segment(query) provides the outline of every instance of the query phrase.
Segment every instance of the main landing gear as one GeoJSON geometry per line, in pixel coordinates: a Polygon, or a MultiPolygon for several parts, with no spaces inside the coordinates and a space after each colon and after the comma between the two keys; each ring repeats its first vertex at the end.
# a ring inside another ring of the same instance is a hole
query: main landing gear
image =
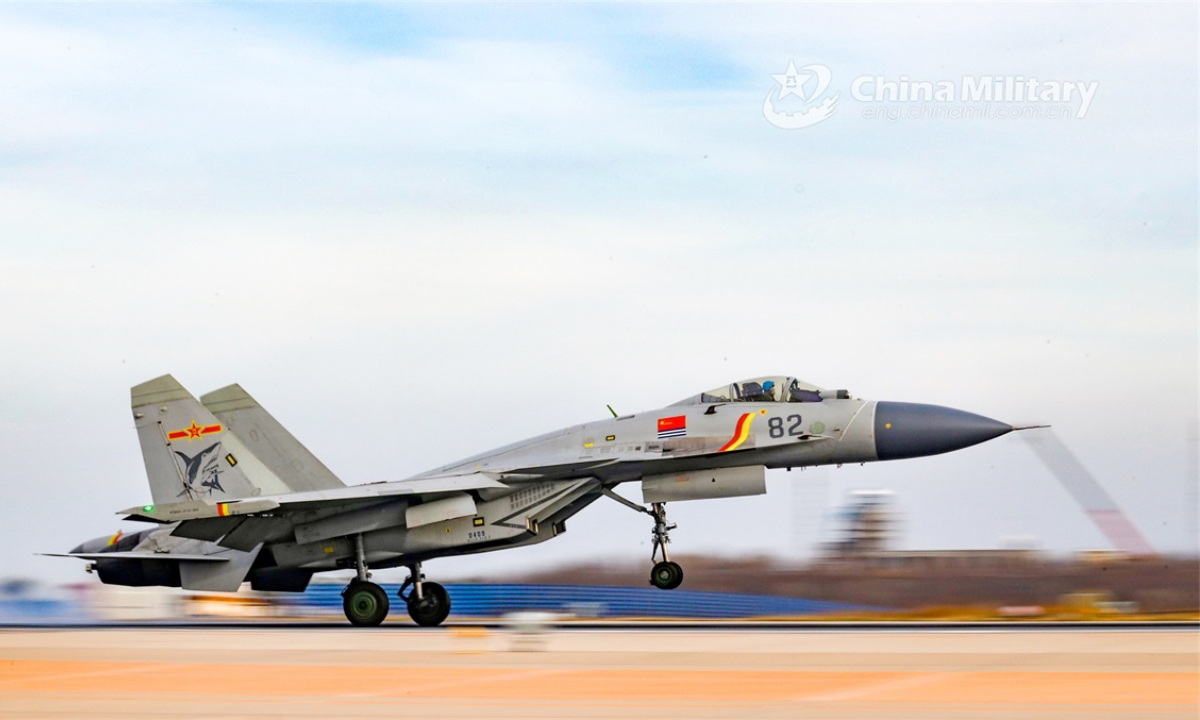
{"type": "Polygon", "coordinates": [[[352,625],[363,627],[379,626],[389,613],[390,604],[386,592],[378,585],[369,581],[370,576],[366,564],[362,536],[360,534],[355,536],[355,557],[357,576],[343,591],[343,611],[352,625]]]}
{"type": "Polygon", "coordinates": [[[418,625],[429,627],[440,625],[448,616],[451,606],[450,599],[446,590],[438,583],[424,580],[420,562],[409,566],[410,576],[405,581],[398,592],[398,596],[405,601],[410,616],[418,625]],[[405,596],[405,590],[411,588],[410,592],[405,596]]]}
{"type": "Polygon", "coordinates": [[[383,622],[389,611],[389,601],[386,592],[377,584],[356,579],[349,584],[343,593],[343,608],[347,618],[353,625],[363,627],[377,626],[383,622]]]}
{"type": "MultiPolygon", "coordinates": [[[[390,608],[389,598],[383,588],[369,580],[370,575],[367,568],[361,535],[356,535],[355,542],[357,577],[343,590],[343,609],[348,620],[355,626],[366,627],[378,626],[386,618],[390,608]]],[[[413,563],[409,568],[410,576],[403,584],[397,594],[406,603],[409,614],[418,625],[429,627],[440,625],[447,617],[452,606],[447,592],[441,584],[424,580],[420,563],[413,563]]]]}
{"type": "Polygon", "coordinates": [[[667,523],[665,503],[652,503],[650,510],[619,495],[608,488],[602,488],[601,493],[629,508],[653,516],[655,525],[652,530],[652,538],[653,542],[651,560],[655,561],[661,549],[662,561],[654,563],[650,576],[650,584],[660,589],[669,590],[679,587],[683,580],[684,574],[680,565],[670,560],[666,546],[669,542],[669,532],[678,526],[667,523]]]}
{"type": "Polygon", "coordinates": [[[654,518],[655,524],[652,533],[653,542],[651,558],[653,562],[661,549],[662,560],[653,566],[650,577],[650,584],[660,589],[668,590],[678,588],[683,580],[683,571],[680,565],[670,560],[666,546],[669,542],[669,531],[676,528],[676,524],[667,524],[665,503],[653,503],[650,513],[654,518]]]}

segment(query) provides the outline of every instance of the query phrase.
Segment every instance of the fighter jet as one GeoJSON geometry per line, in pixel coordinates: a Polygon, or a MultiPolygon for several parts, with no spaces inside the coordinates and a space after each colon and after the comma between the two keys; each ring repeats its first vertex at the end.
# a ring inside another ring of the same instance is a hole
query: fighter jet
{"type": "Polygon", "coordinates": [[[166,586],[209,591],[237,591],[245,581],[255,590],[302,592],[314,573],[352,568],[357,573],[342,594],[347,620],[355,626],[378,626],[389,613],[389,595],[371,579],[371,569],[407,567],[408,577],[398,593],[416,624],[435,627],[447,618],[452,602],[443,586],[424,577],[422,564],[435,558],[500,550],[542,542],[565,532],[569,518],[603,497],[648,515],[652,522],[651,585],[668,591],[683,583],[683,569],[669,558],[667,503],[764,494],[766,469],[873,462],[933,455],[965,448],[1020,429],[979,415],[934,405],[862,400],[843,390],[829,390],[786,376],[767,376],[722,385],[657,410],[607,418],[540,435],[401,480],[346,486],[236,383],[196,399],[169,374],[132,387],[132,410],[151,489],[152,503],[123,510],[126,519],[153,524],[148,530],[87,541],[65,555],[84,559],[104,583],[132,586],[166,586]],[[642,504],[617,493],[618,486],[640,482],[642,504]]]}

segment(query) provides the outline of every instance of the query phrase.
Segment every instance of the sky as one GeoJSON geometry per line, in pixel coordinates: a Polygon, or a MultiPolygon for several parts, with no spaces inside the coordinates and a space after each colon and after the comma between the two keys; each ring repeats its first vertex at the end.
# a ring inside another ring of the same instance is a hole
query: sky
{"type": "MultiPolygon", "coordinates": [[[[0,479],[7,544],[0,575],[78,581],[82,563],[38,557],[123,528],[115,511],[150,499],[129,408],[129,387],[169,371],[197,395],[238,381],[348,484],[396,479],[561,426],[655,408],[735,379],[781,373],[871,399],[940,403],[1013,423],[1048,423],[1161,552],[1196,552],[1197,376],[1197,10],[1194,4],[871,5],[579,4],[94,3],[0,5],[0,479]],[[1091,97],[1034,101],[900,100],[901,83],[963,86],[1006,79],[1091,88],[1091,97]],[[863,90],[889,83],[898,95],[877,100],[863,90]]],[[[983,549],[1030,544],[1056,554],[1110,546],[1080,507],[1016,436],[945,456],[850,467],[768,473],[768,496],[672,505],[673,553],[811,558],[836,530],[836,508],[854,488],[892,489],[902,549],[983,549]]],[[[429,563],[430,577],[524,572],[570,563],[650,558],[647,518],[604,500],[570,521],[568,534],[536,547],[429,563]]]]}

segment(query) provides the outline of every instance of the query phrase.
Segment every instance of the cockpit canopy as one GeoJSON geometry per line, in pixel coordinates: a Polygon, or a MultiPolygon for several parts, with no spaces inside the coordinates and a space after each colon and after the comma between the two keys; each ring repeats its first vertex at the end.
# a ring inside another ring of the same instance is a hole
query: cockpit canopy
{"type": "Polygon", "coordinates": [[[703,393],[699,397],[700,403],[758,402],[820,402],[826,397],[835,397],[822,388],[788,376],[764,376],[725,385],[703,393]]]}

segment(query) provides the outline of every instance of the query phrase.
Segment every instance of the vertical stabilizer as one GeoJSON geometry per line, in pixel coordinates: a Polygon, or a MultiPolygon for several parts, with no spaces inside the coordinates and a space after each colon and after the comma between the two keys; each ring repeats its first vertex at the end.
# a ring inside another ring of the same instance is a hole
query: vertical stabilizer
{"type": "Polygon", "coordinates": [[[132,387],[132,409],[154,502],[160,504],[197,500],[220,501],[289,492],[287,487],[246,449],[232,434],[227,432],[223,424],[169,374],[132,387]]]}
{"type": "Polygon", "coordinates": [[[201,403],[223,423],[227,431],[237,437],[272,473],[278,477],[293,491],[313,491],[344,487],[344,483],[317,458],[237,383],[201,396],[201,403]]]}

